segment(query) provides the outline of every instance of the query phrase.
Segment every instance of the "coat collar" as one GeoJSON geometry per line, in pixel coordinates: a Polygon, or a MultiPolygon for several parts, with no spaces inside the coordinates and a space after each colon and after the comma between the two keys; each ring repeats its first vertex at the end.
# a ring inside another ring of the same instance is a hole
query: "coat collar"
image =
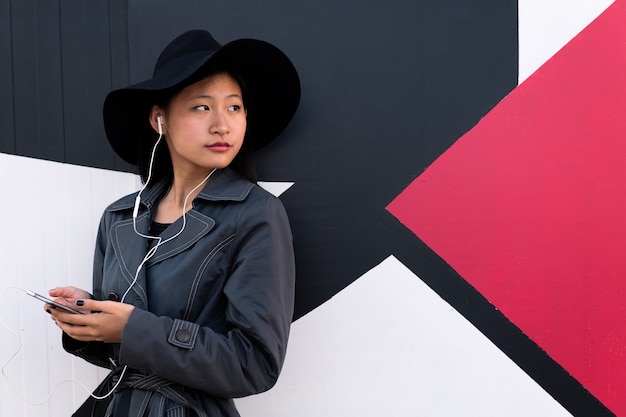
{"type": "MultiPolygon", "coordinates": [[[[243,178],[229,168],[217,170],[211,177],[196,198],[209,201],[243,201],[248,195],[254,184],[243,178]]],[[[143,192],[141,198],[141,203],[145,208],[152,209],[158,202],[171,183],[167,180],[163,180],[148,186],[143,192]]],[[[125,210],[134,206],[137,193],[134,193],[123,198],[112,204],[108,208],[109,211],[125,210]]]]}

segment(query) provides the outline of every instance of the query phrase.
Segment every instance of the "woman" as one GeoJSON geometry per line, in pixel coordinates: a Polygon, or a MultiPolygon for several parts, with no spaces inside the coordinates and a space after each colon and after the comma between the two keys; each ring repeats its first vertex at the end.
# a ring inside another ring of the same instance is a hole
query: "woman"
{"type": "Polygon", "coordinates": [[[82,410],[109,416],[239,416],[231,399],[264,391],[274,385],[283,363],[293,310],[295,272],[292,239],[286,212],[279,200],[257,186],[249,154],[274,139],[288,124],[296,110],[301,93],[296,69],[281,51],[265,42],[245,38],[220,46],[207,31],[188,31],[170,43],[158,58],[152,79],[109,93],[103,111],[106,134],[116,154],[137,167],[145,184],[141,191],[110,204],[102,217],[96,244],[92,293],[72,287],[58,287],[49,292],[58,301],[76,306],[86,314],[68,314],[45,305],[62,331],[64,349],[94,364],[112,368],[112,372],[82,410]]]}

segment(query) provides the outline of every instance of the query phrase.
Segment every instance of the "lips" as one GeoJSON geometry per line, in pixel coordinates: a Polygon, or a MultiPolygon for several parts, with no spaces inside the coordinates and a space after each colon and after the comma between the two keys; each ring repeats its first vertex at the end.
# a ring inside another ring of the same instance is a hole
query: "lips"
{"type": "Polygon", "coordinates": [[[218,142],[205,146],[209,149],[216,152],[224,152],[230,150],[231,146],[231,145],[225,142],[218,142]]]}

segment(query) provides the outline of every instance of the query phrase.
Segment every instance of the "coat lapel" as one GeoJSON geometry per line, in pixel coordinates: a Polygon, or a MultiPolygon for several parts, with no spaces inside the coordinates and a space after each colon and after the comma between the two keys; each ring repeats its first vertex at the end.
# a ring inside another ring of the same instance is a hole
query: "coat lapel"
{"type": "MultiPolygon", "coordinates": [[[[147,253],[147,240],[135,232],[133,225],[133,219],[123,221],[119,222],[114,225],[111,238],[116,258],[119,264],[123,277],[132,291],[126,297],[125,302],[147,309],[147,296],[145,290],[146,286],[145,265],[138,272],[137,270],[142,263],[147,253]]],[[[145,213],[137,217],[136,222],[137,232],[147,236],[149,230],[150,220],[148,213],[145,213]]]]}

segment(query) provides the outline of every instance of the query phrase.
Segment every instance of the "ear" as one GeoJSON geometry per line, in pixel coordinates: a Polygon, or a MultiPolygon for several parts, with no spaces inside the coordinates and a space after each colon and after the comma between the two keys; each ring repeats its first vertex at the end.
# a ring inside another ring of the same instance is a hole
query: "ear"
{"type": "Polygon", "coordinates": [[[165,134],[166,130],[165,126],[164,115],[165,112],[158,106],[154,105],[150,112],[149,118],[149,122],[151,126],[156,133],[159,133],[159,124],[158,120],[160,116],[161,122],[161,127],[164,134],[165,134]]]}

